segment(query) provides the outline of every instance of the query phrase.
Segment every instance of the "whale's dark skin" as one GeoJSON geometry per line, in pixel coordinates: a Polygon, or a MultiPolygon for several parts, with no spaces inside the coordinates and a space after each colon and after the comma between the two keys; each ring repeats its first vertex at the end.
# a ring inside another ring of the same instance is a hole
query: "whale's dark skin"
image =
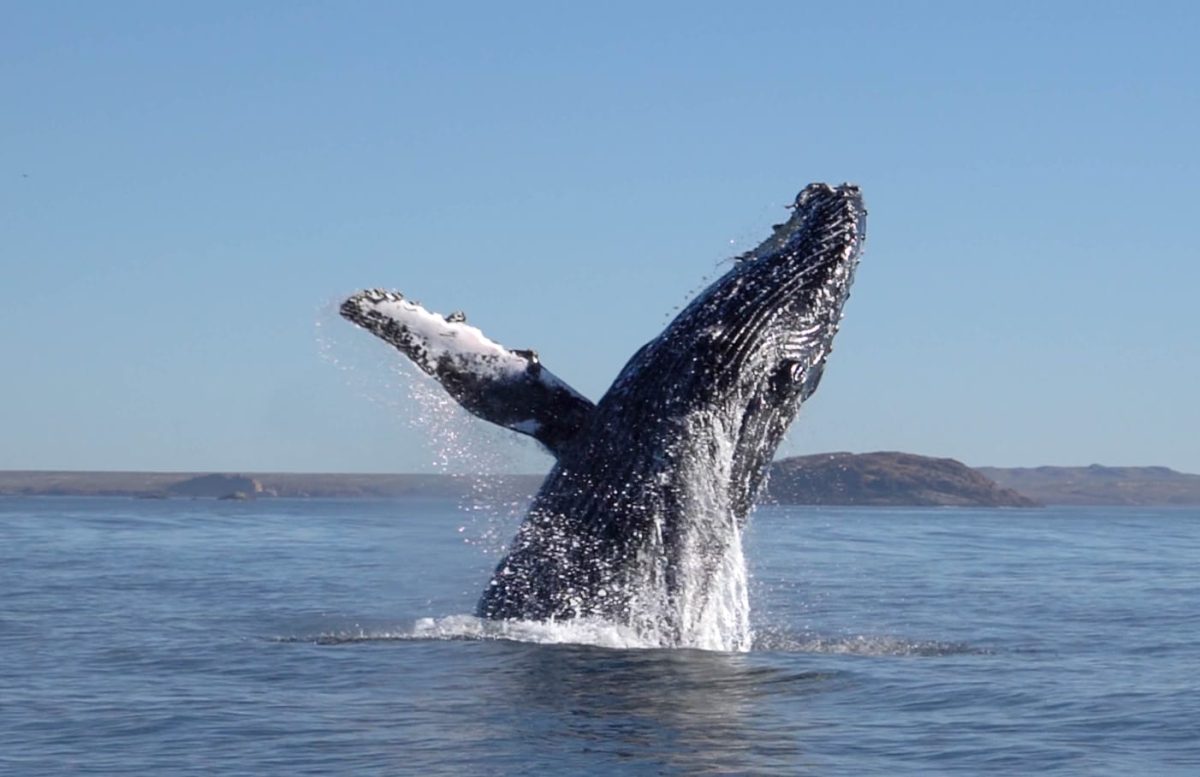
{"type": "Polygon", "coordinates": [[[708,581],[749,512],[774,453],[803,401],[817,388],[842,313],[865,236],[865,212],[858,187],[811,184],[795,198],[790,219],[691,302],[662,333],[636,353],[595,406],[545,370],[531,351],[510,351],[483,338],[456,314],[442,319],[393,293],[374,290],[354,295],[343,304],[341,314],[396,346],[436,379],[467,409],[483,418],[536,437],[558,460],[534,499],[525,520],[478,602],[477,613],[486,618],[546,620],[591,616],[678,632],[707,595],[708,581]]]}

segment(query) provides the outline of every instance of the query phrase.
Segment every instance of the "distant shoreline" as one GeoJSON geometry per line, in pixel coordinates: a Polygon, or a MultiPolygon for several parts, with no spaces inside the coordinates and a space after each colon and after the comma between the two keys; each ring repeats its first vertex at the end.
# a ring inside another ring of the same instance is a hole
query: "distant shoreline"
{"type": "Polygon", "coordinates": [[[424,496],[457,496],[469,493],[480,478],[508,490],[533,492],[545,475],[501,475],[491,476],[409,473],[387,474],[339,473],[243,473],[76,471],[0,471],[0,495],[51,496],[116,496],[150,498],[218,498],[239,495],[246,498],[358,498],[424,496]]]}
{"type": "MultiPolygon", "coordinates": [[[[1105,467],[969,468],[956,461],[892,452],[865,454],[833,453],[783,459],[774,463],[763,503],[881,506],[1032,506],[1036,505],[1153,506],[1200,506],[1200,477],[1160,467],[1105,467]]],[[[513,502],[530,499],[544,478],[542,474],[520,475],[312,473],[223,473],[0,470],[0,496],[118,496],[140,498],[308,498],[485,497],[490,501],[513,502]]]]}

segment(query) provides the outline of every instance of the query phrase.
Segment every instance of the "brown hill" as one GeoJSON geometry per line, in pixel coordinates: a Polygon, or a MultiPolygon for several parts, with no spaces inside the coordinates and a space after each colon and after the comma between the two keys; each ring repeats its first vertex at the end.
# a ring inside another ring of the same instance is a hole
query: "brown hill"
{"type": "Polygon", "coordinates": [[[1021,507],[1036,506],[1036,502],[1016,491],[1001,487],[987,477],[955,460],[895,452],[855,454],[841,452],[778,459],[772,466],[766,501],[789,504],[883,505],[1021,507]]]}
{"type": "Polygon", "coordinates": [[[976,469],[1003,486],[1017,490],[1045,504],[1074,505],[1134,505],[1149,506],[1200,505],[1200,475],[1186,474],[1164,467],[1110,467],[1094,464],[1086,467],[1045,466],[1033,468],[1007,468],[981,467],[976,469]]]}

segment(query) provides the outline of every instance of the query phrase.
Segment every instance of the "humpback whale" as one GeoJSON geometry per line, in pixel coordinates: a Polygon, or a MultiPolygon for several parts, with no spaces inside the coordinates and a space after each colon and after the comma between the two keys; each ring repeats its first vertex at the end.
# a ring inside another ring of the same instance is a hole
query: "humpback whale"
{"type": "Polygon", "coordinates": [[[443,317],[393,291],[370,289],[352,295],[339,308],[343,317],[388,342],[436,380],[464,408],[480,418],[537,439],[556,460],[477,604],[479,617],[549,621],[595,617],[659,635],[660,643],[693,646],[701,629],[716,627],[741,633],[727,647],[738,648],[749,636],[740,534],[775,451],[804,400],[818,387],[865,239],[865,210],[858,186],[815,183],[798,192],[788,219],[757,247],[735,258],[731,268],[702,292],[655,338],[635,353],[600,400],[594,404],[542,365],[535,351],[509,349],[489,339],[457,312],[443,317]]]}

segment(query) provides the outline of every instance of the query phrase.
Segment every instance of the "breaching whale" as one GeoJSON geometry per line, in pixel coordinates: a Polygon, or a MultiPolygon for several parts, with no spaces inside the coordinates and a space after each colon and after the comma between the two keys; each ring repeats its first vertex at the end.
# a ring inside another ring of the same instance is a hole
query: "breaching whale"
{"type": "Polygon", "coordinates": [[[562,620],[593,616],[657,635],[660,644],[694,645],[699,632],[711,628],[742,633],[718,646],[737,648],[749,635],[744,572],[739,535],[775,451],[804,400],[818,387],[865,239],[865,209],[857,186],[808,185],[796,196],[790,217],[756,248],[735,258],[731,269],[700,293],[659,335],[636,352],[601,399],[594,404],[544,367],[533,350],[510,350],[488,338],[459,312],[443,317],[392,291],[373,289],[354,294],[340,306],[341,315],[395,346],[473,415],[538,439],[557,459],[479,601],[476,614],[491,619],[562,620]]]}

